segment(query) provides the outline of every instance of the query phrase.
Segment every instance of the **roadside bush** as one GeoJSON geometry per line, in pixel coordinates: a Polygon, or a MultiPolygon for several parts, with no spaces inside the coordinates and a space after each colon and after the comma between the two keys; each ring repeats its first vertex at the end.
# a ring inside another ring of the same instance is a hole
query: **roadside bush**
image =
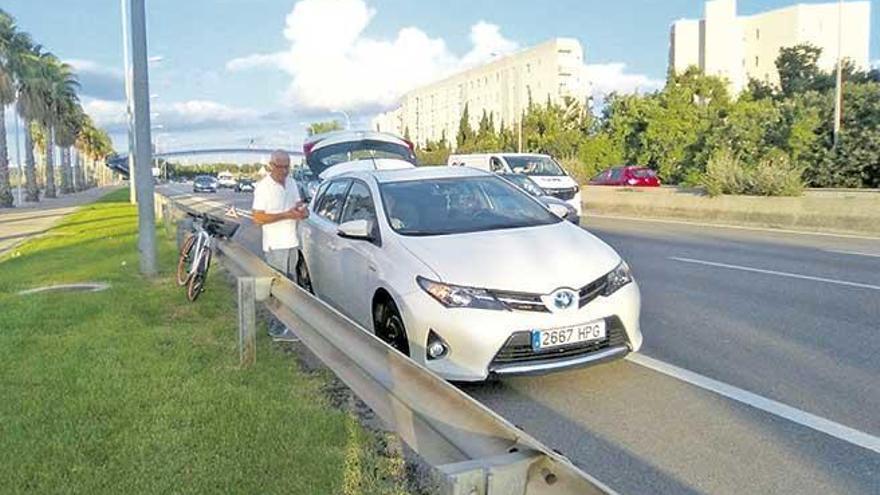
{"type": "Polygon", "coordinates": [[[705,172],[702,177],[702,184],[709,195],[713,197],[725,194],[742,194],[747,189],[748,175],[742,163],[729,148],[721,148],[712,155],[707,163],[705,172]]]}
{"type": "Polygon", "coordinates": [[[597,174],[599,170],[585,164],[581,160],[574,158],[564,158],[559,160],[560,165],[569,173],[578,184],[587,184],[591,178],[597,174]]]}
{"type": "Polygon", "coordinates": [[[723,194],[743,194],[769,196],[798,196],[803,193],[804,185],[801,168],[793,164],[786,153],[778,149],[772,150],[762,157],[754,167],[747,167],[729,148],[722,148],[715,152],[707,163],[706,172],[703,174],[701,184],[705,187],[707,194],[713,197],[723,194]]]}
{"type": "Polygon", "coordinates": [[[787,154],[777,149],[770,152],[762,159],[751,173],[748,190],[744,193],[749,194],[768,196],[800,196],[804,190],[803,172],[800,168],[793,164],[787,154]]]}

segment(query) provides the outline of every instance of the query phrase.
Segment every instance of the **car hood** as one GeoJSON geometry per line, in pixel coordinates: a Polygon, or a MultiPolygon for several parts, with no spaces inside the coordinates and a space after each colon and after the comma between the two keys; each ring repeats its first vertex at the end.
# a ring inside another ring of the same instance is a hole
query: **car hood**
{"type": "Polygon", "coordinates": [[[414,168],[413,164],[403,159],[383,158],[377,158],[375,159],[366,159],[344,162],[323,169],[319,174],[319,179],[326,180],[346,172],[366,170],[390,170],[410,168],[414,168]]]}
{"type": "Polygon", "coordinates": [[[440,276],[443,282],[459,285],[500,290],[545,294],[561,287],[577,289],[610,272],[620,261],[619,255],[609,246],[588,232],[566,221],[543,226],[451,235],[418,237],[399,236],[404,247],[440,276]]]}

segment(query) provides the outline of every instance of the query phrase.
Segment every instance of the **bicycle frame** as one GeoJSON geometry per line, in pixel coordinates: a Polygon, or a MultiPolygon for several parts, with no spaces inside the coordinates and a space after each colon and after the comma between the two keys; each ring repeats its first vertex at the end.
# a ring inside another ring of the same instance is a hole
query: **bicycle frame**
{"type": "Polygon", "coordinates": [[[194,236],[196,236],[192,260],[188,273],[191,276],[197,271],[200,264],[206,248],[212,247],[213,242],[213,238],[204,228],[200,222],[196,223],[194,236]]]}

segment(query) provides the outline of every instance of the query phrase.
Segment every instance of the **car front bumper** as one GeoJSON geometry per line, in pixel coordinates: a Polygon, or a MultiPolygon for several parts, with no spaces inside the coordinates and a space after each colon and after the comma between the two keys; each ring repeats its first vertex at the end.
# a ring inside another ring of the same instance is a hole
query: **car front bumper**
{"type": "Polygon", "coordinates": [[[519,375],[538,374],[595,364],[619,358],[640,348],[643,341],[639,326],[640,306],[640,292],[636,283],[632,282],[608,297],[600,296],[575,311],[564,313],[549,313],[526,311],[508,311],[459,308],[446,308],[422,291],[416,291],[403,298],[400,307],[410,342],[410,353],[412,358],[447,379],[454,381],[483,381],[491,375],[519,375]],[[501,350],[509,350],[511,343],[533,329],[550,329],[582,324],[605,318],[608,335],[604,340],[546,351],[529,351],[522,348],[502,356],[501,350]],[[447,343],[449,351],[443,358],[431,360],[426,357],[427,336],[432,331],[447,343]]]}

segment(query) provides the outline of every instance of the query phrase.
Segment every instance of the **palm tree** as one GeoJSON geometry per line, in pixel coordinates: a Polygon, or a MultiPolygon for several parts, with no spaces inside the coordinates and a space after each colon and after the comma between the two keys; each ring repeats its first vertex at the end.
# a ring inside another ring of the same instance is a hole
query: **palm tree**
{"type": "MultiPolygon", "coordinates": [[[[48,133],[45,151],[46,179],[45,197],[56,197],[54,159],[57,127],[62,124],[67,107],[76,100],[76,91],[78,84],[70,65],[63,63],[56,57],[50,53],[45,53],[41,55],[43,80],[43,96],[45,100],[43,110],[38,117],[48,133]]],[[[69,170],[62,169],[62,192],[69,192],[69,185],[65,178],[69,178],[69,170]]],[[[69,159],[66,167],[69,169],[69,159]]]]}
{"type": "Polygon", "coordinates": [[[18,94],[17,111],[24,121],[26,192],[26,201],[39,201],[39,190],[37,185],[36,168],[34,157],[34,144],[33,125],[39,122],[44,114],[48,113],[45,81],[44,76],[42,48],[38,45],[32,45],[27,38],[25,45],[27,49],[19,61],[16,73],[18,94]]]}
{"type": "Polygon", "coordinates": [[[56,116],[55,142],[61,149],[61,193],[67,193],[74,192],[76,184],[80,182],[79,177],[74,178],[74,171],[71,165],[71,152],[70,148],[75,143],[77,135],[82,124],[82,111],[74,93],[59,101],[58,112],[56,116]]]}
{"type": "Polygon", "coordinates": [[[0,208],[6,208],[14,206],[9,177],[9,170],[8,147],[5,120],[6,106],[14,102],[16,96],[15,77],[14,70],[20,54],[15,52],[21,47],[22,34],[18,32],[13,18],[0,8],[0,208]]]}

